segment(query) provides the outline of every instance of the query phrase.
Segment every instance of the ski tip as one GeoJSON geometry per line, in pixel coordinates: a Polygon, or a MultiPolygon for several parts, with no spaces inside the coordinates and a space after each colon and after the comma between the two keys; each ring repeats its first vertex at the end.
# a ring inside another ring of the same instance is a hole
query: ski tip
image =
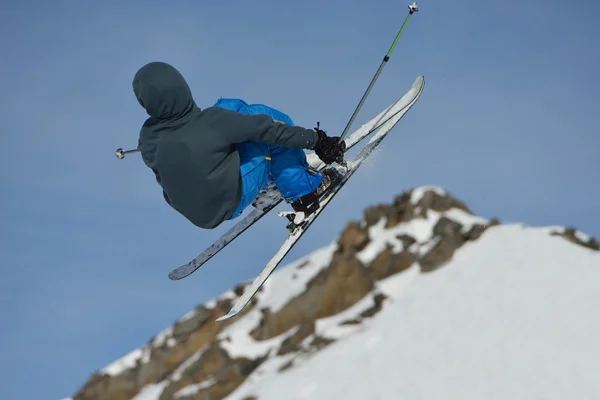
{"type": "Polygon", "coordinates": [[[225,320],[229,319],[235,316],[238,312],[232,309],[227,314],[216,319],[216,322],[221,322],[225,320]]]}
{"type": "Polygon", "coordinates": [[[424,76],[421,75],[416,78],[412,86],[412,88],[417,88],[423,85],[424,83],[424,76]]]}

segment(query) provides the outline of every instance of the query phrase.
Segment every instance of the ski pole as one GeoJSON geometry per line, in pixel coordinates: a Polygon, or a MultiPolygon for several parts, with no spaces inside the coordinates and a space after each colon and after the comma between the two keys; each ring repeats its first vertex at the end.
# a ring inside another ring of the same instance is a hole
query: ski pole
{"type": "Polygon", "coordinates": [[[392,44],[387,53],[384,57],[376,73],[372,79],[367,89],[363,95],[359,103],[347,124],[343,132],[340,136],[340,141],[343,140],[357,115],[360,109],[368,96],[371,90],[388,60],[389,60],[392,53],[406,26],[413,14],[413,13],[418,12],[418,5],[414,2],[408,6],[409,10],[409,13],[396,36],[392,44]]]}

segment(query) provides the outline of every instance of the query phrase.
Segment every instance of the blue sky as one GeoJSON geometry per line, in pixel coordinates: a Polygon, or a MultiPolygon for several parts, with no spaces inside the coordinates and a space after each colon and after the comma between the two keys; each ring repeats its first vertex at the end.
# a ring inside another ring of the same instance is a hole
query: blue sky
{"type": "MultiPolygon", "coordinates": [[[[263,267],[285,238],[285,222],[272,214],[192,277],[178,283],[167,280],[167,273],[211,244],[229,225],[208,232],[195,228],[165,204],[153,176],[136,154],[119,161],[113,155],[116,147],[134,147],[145,114],[132,95],[131,80],[138,68],[154,59],[174,64],[185,76],[200,107],[211,106],[219,96],[242,97],[248,101],[265,103],[289,113],[297,124],[312,128],[318,119],[330,135],[342,130],[406,15],[408,4],[390,0],[281,2],[272,0],[234,3],[180,1],[169,4],[152,0],[145,2],[4,2],[0,5],[1,149],[0,247],[2,328],[0,332],[0,399],[55,399],[73,394],[93,372],[145,342],[196,305],[253,276],[263,267]]],[[[403,94],[418,74],[426,77],[426,89],[421,99],[384,142],[383,150],[358,173],[288,257],[287,262],[335,239],[349,219],[359,219],[365,206],[390,200],[406,188],[431,184],[442,186],[469,205],[478,215],[534,225],[573,225],[590,234],[600,236],[599,194],[600,145],[598,104],[600,47],[599,3],[589,1],[570,6],[558,1],[496,2],[423,0],[358,118],[356,128],[403,94]]]]}

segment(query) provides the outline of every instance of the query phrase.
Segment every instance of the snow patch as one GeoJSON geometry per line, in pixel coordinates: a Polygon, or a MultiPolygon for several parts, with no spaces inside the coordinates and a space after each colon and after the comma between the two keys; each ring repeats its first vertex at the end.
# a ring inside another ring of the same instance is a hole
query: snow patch
{"type": "Polygon", "coordinates": [[[437,236],[427,242],[423,244],[418,246],[418,248],[416,245],[416,253],[421,257],[428,253],[431,249],[441,241],[441,237],[437,236]]]}
{"type": "Polygon", "coordinates": [[[424,254],[436,244],[439,238],[432,238],[433,234],[433,229],[442,216],[462,224],[462,233],[466,233],[476,224],[486,225],[490,222],[487,219],[472,215],[460,209],[453,208],[445,212],[440,213],[432,210],[427,210],[427,218],[416,218],[407,222],[401,223],[394,227],[386,229],[385,227],[387,219],[383,218],[369,228],[369,237],[373,239],[362,251],[357,254],[357,258],[365,265],[371,263],[387,246],[391,246],[394,253],[402,251],[403,247],[402,241],[397,238],[400,235],[407,235],[415,239],[416,242],[411,249],[419,249],[420,254],[424,254]]]}
{"type": "Polygon", "coordinates": [[[427,219],[414,219],[408,222],[398,224],[397,226],[387,229],[384,227],[388,219],[382,218],[375,224],[369,228],[369,237],[373,239],[364,249],[357,254],[357,258],[366,266],[373,261],[375,257],[385,250],[388,245],[392,247],[394,253],[402,251],[404,245],[396,236],[403,235],[407,235],[412,237],[419,243],[424,243],[430,240],[432,235],[432,231],[439,218],[439,213],[428,212],[427,219]]]}
{"type": "Polygon", "coordinates": [[[401,298],[406,292],[414,281],[420,277],[420,267],[416,261],[411,267],[401,272],[390,276],[378,282],[377,286],[379,291],[383,294],[387,296],[386,302],[395,301],[401,298]]]}
{"type": "Polygon", "coordinates": [[[255,308],[242,316],[236,321],[219,333],[220,345],[232,358],[245,357],[251,359],[255,359],[263,356],[272,350],[280,347],[282,343],[292,332],[286,332],[269,340],[257,341],[249,334],[253,329],[258,326],[262,317],[261,309],[255,308]]]}
{"type": "Polygon", "coordinates": [[[160,347],[167,343],[168,347],[171,343],[175,344],[174,341],[175,340],[169,341],[169,339],[172,339],[173,327],[169,327],[161,332],[156,336],[152,342],[152,346],[155,347],[160,347]]]}
{"type": "Polygon", "coordinates": [[[413,189],[411,196],[411,203],[417,205],[422,198],[427,192],[432,191],[439,195],[439,196],[444,197],[448,194],[446,191],[440,187],[431,185],[426,185],[428,186],[423,186],[413,189]]]}
{"type": "Polygon", "coordinates": [[[461,233],[467,233],[475,224],[484,225],[488,225],[490,221],[484,218],[472,215],[463,210],[455,208],[454,208],[442,213],[442,215],[459,223],[463,226],[461,233]]]}
{"type": "Polygon", "coordinates": [[[185,314],[180,318],[179,318],[178,322],[184,322],[191,319],[196,316],[198,310],[194,309],[189,312],[185,314]]]}
{"type": "Polygon", "coordinates": [[[130,400],[154,400],[159,399],[163,391],[168,384],[167,380],[162,382],[154,384],[149,384],[145,386],[138,392],[136,396],[130,400]]]}
{"type": "Polygon", "coordinates": [[[576,229],[574,235],[575,233],[576,238],[583,242],[583,243],[587,243],[591,240],[591,236],[588,235],[576,229]]]}
{"type": "Polygon", "coordinates": [[[189,385],[181,389],[174,394],[174,398],[178,398],[188,396],[192,396],[200,391],[200,390],[207,389],[213,386],[217,382],[212,378],[197,384],[189,385]]]}
{"type": "Polygon", "coordinates": [[[100,372],[105,374],[114,376],[119,375],[124,371],[135,367],[138,361],[142,359],[144,351],[141,347],[132,351],[123,357],[110,364],[101,370],[100,372]]]}
{"type": "Polygon", "coordinates": [[[238,297],[233,290],[229,290],[220,295],[219,296],[204,303],[204,307],[208,309],[212,309],[216,307],[218,301],[226,300],[226,299],[230,300],[234,300],[238,297]]]}

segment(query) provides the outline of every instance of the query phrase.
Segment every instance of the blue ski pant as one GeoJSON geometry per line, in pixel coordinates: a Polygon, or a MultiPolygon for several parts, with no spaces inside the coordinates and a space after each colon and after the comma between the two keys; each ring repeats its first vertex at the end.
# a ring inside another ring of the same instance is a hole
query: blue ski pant
{"type": "MultiPolygon", "coordinates": [[[[289,203],[313,191],[321,184],[324,176],[309,167],[304,150],[248,141],[238,145],[238,151],[240,155],[240,170],[243,186],[242,200],[232,215],[231,219],[238,217],[254,200],[260,191],[269,181],[273,180],[285,201],[289,203]]],[[[221,98],[216,102],[214,106],[232,110],[248,115],[266,114],[275,120],[294,126],[293,122],[289,116],[271,107],[261,104],[248,104],[241,99],[221,98]]]]}

